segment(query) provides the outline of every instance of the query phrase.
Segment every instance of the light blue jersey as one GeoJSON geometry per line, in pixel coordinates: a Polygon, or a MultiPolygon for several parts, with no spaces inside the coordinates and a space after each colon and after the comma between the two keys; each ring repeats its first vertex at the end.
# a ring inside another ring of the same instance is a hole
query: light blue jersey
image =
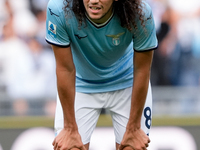
{"type": "Polygon", "coordinates": [[[157,46],[157,41],[155,27],[151,10],[151,8],[145,3],[144,11],[146,19],[145,26],[140,25],[140,21],[138,19],[138,26],[137,30],[134,29],[130,32],[128,29],[121,27],[119,19],[115,13],[104,24],[98,25],[93,22],[88,18],[86,18],[86,24],[83,24],[80,28],[77,20],[73,13],[70,14],[66,17],[65,11],[63,9],[63,0],[50,0],[47,9],[46,34],[46,40],[48,43],[62,47],[66,47],[70,46],[72,51],[74,62],[76,69],[76,91],[86,93],[94,93],[112,91],[126,88],[132,86],[133,80],[133,50],[138,51],[145,51],[155,49],[157,46]]]}

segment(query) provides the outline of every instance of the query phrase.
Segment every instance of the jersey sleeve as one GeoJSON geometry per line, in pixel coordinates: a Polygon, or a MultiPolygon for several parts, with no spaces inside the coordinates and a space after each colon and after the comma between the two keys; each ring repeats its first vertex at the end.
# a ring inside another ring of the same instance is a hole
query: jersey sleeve
{"type": "Polygon", "coordinates": [[[54,45],[61,47],[68,47],[70,44],[70,42],[66,27],[66,21],[65,16],[63,10],[63,5],[62,0],[50,0],[48,3],[47,8],[46,17],[46,36],[45,38],[48,43],[54,45]]]}
{"type": "Polygon", "coordinates": [[[139,52],[142,51],[146,51],[156,49],[158,45],[158,41],[157,41],[155,25],[151,8],[150,7],[147,3],[143,2],[144,9],[143,14],[144,12],[144,21],[142,25],[140,20],[137,21],[137,29],[134,30],[132,34],[133,34],[133,44],[134,50],[139,52]]]}

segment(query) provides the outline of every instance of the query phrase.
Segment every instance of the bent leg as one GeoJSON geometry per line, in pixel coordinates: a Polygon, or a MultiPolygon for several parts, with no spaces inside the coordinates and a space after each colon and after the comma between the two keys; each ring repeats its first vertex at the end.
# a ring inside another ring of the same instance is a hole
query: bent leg
{"type": "MultiPolygon", "coordinates": [[[[113,106],[110,110],[111,115],[112,117],[114,129],[116,140],[116,149],[118,150],[120,144],[123,138],[123,136],[126,130],[126,126],[129,119],[131,102],[131,93],[132,89],[128,88],[121,92],[120,95],[119,95],[115,97],[115,101],[117,101],[117,104],[113,106]]],[[[147,94],[146,101],[141,118],[141,129],[148,135],[149,135],[150,127],[151,127],[152,109],[152,101],[151,86],[149,85],[148,93],[147,94]]],[[[132,148],[131,147],[127,147],[122,150],[132,150],[132,148]]]]}
{"type": "Polygon", "coordinates": [[[99,102],[95,99],[97,99],[96,94],[90,94],[80,93],[76,93],[75,106],[75,115],[76,121],[78,128],[79,133],[81,136],[83,144],[87,146],[85,147],[89,147],[89,143],[91,138],[91,136],[95,128],[99,117],[101,112],[101,108],[102,106],[97,103],[99,102]]]}

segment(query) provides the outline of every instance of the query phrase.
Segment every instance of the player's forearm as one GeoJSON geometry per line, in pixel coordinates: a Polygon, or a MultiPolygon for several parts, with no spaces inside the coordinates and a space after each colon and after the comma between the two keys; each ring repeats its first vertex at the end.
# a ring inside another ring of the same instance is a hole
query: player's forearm
{"type": "Polygon", "coordinates": [[[131,108],[129,121],[127,125],[127,128],[133,129],[140,128],[140,126],[141,118],[144,107],[146,100],[147,93],[149,84],[150,77],[150,73],[153,56],[153,51],[147,51],[145,52],[134,52],[134,77],[133,84],[132,95],[131,108]]]}
{"type": "Polygon", "coordinates": [[[74,107],[75,93],[75,69],[71,70],[72,71],[57,69],[57,82],[58,92],[61,104],[63,109],[64,123],[64,128],[77,128],[76,122],[75,119],[74,107]]]}
{"type": "Polygon", "coordinates": [[[150,72],[145,73],[139,72],[134,74],[134,80],[132,92],[132,97],[131,108],[129,121],[127,127],[130,128],[140,128],[140,126],[141,118],[144,107],[146,100],[147,93],[148,89],[149,81],[150,72]]]}

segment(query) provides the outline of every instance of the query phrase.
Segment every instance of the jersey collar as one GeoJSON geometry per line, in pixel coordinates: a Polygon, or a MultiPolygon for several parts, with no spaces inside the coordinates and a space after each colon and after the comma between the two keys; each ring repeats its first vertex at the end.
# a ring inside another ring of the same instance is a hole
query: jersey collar
{"type": "Polygon", "coordinates": [[[108,23],[112,18],[114,14],[114,10],[111,15],[108,19],[108,20],[101,24],[98,24],[92,21],[87,14],[88,13],[85,13],[86,17],[95,27],[100,28],[106,25],[107,23],[108,25],[108,23]]]}

